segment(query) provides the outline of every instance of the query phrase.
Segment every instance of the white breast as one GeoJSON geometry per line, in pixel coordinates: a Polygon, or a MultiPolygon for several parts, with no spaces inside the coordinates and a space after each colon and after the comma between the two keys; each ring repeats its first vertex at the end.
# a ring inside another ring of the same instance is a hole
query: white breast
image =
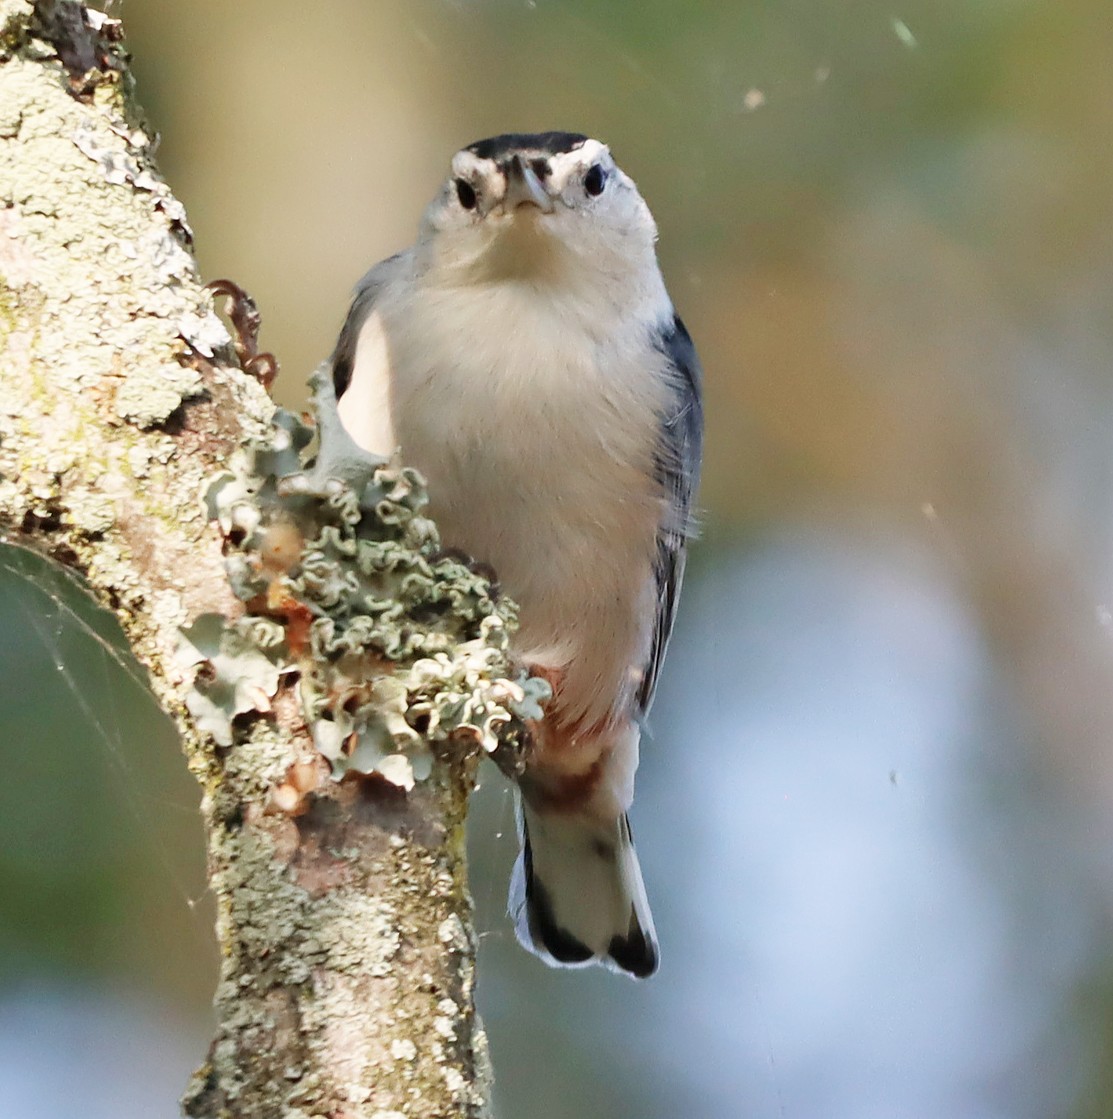
{"type": "Polygon", "coordinates": [[[646,655],[654,618],[654,557],[663,504],[654,476],[654,454],[666,386],[648,322],[629,321],[603,331],[590,301],[558,300],[526,283],[504,283],[422,292],[420,298],[384,297],[361,336],[351,389],[341,402],[341,417],[355,438],[372,450],[389,452],[397,442],[405,462],[420,469],[429,480],[432,511],[445,541],[494,566],[507,593],[522,606],[517,653],[528,662],[563,670],[565,716],[595,722],[624,709],[646,655]]]}

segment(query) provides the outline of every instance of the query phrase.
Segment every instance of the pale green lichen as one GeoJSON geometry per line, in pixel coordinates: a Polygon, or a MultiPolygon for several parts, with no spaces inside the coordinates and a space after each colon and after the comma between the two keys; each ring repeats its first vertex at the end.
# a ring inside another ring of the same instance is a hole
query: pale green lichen
{"type": "Polygon", "coordinates": [[[202,684],[198,681],[187,697],[187,705],[200,730],[211,735],[220,746],[232,745],[232,718],[249,711],[269,709],[268,699],[277,692],[279,669],[274,657],[266,655],[282,640],[281,626],[267,619],[241,619],[229,625],[219,614],[205,614],[183,629],[179,658],[184,667],[205,664],[209,674],[202,684]]]}
{"type": "MultiPolygon", "coordinates": [[[[116,414],[143,429],[162,423],[202,389],[201,375],[188,362],[190,351],[210,357],[229,342],[226,332],[196,282],[196,267],[188,248],[190,237],[183,210],[153,166],[146,134],[121,103],[118,72],[111,65],[92,82],[98,111],[72,115],[62,106],[46,105],[36,88],[43,78],[42,67],[24,50],[5,64],[5,96],[0,98],[0,137],[18,137],[22,158],[0,162],[0,211],[12,244],[28,248],[27,257],[5,268],[9,280],[19,286],[21,299],[46,276],[64,278],[69,297],[63,314],[43,323],[37,355],[51,366],[53,379],[102,393],[107,385],[114,388],[116,414]],[[78,352],[71,335],[85,322],[96,322],[104,346],[78,352]],[[97,238],[96,220],[111,203],[120,205],[113,238],[97,238]],[[91,231],[58,243],[52,232],[60,226],[91,231]],[[178,326],[156,345],[152,319],[178,326]],[[63,195],[51,190],[48,177],[68,183],[63,195]],[[123,364],[121,377],[120,352],[143,357],[123,364]],[[67,225],[78,207],[81,221],[67,225]]],[[[92,38],[104,27],[104,18],[85,11],[92,38]]],[[[26,27],[26,9],[16,4],[10,25],[26,27]]]]}
{"type": "Polygon", "coordinates": [[[340,427],[329,379],[319,372],[314,382],[320,440],[317,456],[308,454],[315,430],[288,412],[277,411],[269,437],[248,444],[206,489],[203,501],[226,538],[226,568],[234,593],[247,604],[247,614],[233,623],[214,615],[198,619],[183,633],[182,662],[203,665],[187,702],[196,719],[222,746],[232,743],[234,718],[250,711],[267,712],[282,674],[295,674],[306,726],[337,780],[349,772],[376,773],[406,789],[429,774],[432,760],[429,744],[466,736],[490,753],[504,740],[520,741],[524,719],[538,719],[550,686],[512,667],[508,645],[517,620],[514,604],[496,596],[488,579],[460,560],[442,553],[434,524],[422,514],[427,501],[423,479],[414,470],[363,453],[340,427]]]}
{"type": "Polygon", "coordinates": [[[160,366],[138,369],[127,375],[117,389],[115,402],[118,415],[142,428],[148,428],[165,422],[182,404],[184,400],[198,395],[202,388],[201,376],[196,370],[174,363],[166,363],[160,366]]]}
{"type": "Polygon", "coordinates": [[[0,0],[0,58],[17,48],[25,36],[27,27],[30,21],[33,9],[32,0],[0,0]]]}

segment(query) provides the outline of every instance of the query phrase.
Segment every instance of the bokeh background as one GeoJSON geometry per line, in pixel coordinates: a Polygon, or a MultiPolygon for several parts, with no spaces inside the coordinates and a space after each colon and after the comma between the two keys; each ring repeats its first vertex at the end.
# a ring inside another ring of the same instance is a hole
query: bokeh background
{"type": "MultiPolygon", "coordinates": [[[[656,212],[665,277],[704,357],[708,423],[703,527],[643,759],[634,822],[664,950],[662,973],[640,986],[605,973],[552,973],[516,948],[503,909],[514,846],[511,797],[497,773],[487,774],[472,816],[473,886],[481,931],[480,1000],[493,1045],[499,1119],[1099,1119],[1113,1115],[1113,152],[1113,26],[1107,0],[672,0],[127,0],[112,10],[124,18],[144,104],[162,136],[161,166],[188,209],[205,275],[234,277],[259,299],[287,405],[303,401],[305,376],[330,348],[353,283],[368,265],[407,244],[455,149],[496,131],[568,128],[606,138],[656,212]]],[[[168,727],[114,648],[114,625],[71,594],[69,580],[8,549],[0,563],[0,1110],[48,1119],[173,1116],[177,1094],[204,1051],[215,966],[195,792],[168,727]]]]}

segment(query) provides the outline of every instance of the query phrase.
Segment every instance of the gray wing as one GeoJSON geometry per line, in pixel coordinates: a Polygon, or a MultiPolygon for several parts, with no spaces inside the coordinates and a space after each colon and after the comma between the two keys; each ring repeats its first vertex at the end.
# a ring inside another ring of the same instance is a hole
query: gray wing
{"type": "Polygon", "coordinates": [[[691,338],[678,315],[662,333],[657,345],[670,361],[674,395],[662,419],[656,469],[669,507],[658,532],[656,561],[657,611],[651,646],[636,699],[639,715],[644,717],[650,706],[672,629],[685,565],[687,540],[694,532],[692,503],[699,483],[702,449],[703,420],[701,368],[691,338]]]}
{"type": "Polygon", "coordinates": [[[335,395],[338,402],[350,384],[355,357],[355,352],[360,332],[382,288],[389,280],[392,272],[406,254],[399,253],[378,263],[361,279],[356,287],[354,298],[330,359],[335,395]]]}

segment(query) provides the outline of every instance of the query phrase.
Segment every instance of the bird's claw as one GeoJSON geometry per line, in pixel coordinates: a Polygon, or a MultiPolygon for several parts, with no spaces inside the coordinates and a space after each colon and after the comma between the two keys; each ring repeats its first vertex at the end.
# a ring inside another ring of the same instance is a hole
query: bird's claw
{"type": "Polygon", "coordinates": [[[258,336],[261,325],[261,316],[255,302],[249,294],[237,284],[227,279],[220,279],[207,284],[205,289],[215,297],[225,297],[230,300],[226,313],[233,327],[233,345],[242,370],[255,378],[269,391],[278,373],[278,362],[273,353],[258,351],[258,336]]]}

